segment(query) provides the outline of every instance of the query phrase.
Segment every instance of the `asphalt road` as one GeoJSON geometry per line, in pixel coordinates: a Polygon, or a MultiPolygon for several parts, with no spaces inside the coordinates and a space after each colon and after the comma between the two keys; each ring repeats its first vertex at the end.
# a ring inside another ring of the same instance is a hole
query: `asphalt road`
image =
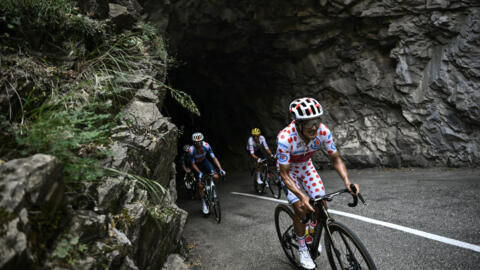
{"type": "MultiPolygon", "coordinates": [[[[351,208],[346,205],[352,198],[348,196],[338,196],[329,205],[330,209],[354,214],[376,220],[398,225],[452,239],[471,244],[470,249],[441,242],[403,231],[335,214],[335,219],[346,225],[357,234],[369,251],[379,269],[480,269],[480,169],[456,169],[439,168],[435,169],[406,169],[396,170],[384,169],[350,170],[350,179],[359,184],[368,205],[351,208]]],[[[255,194],[248,173],[237,173],[228,175],[225,181],[217,184],[219,190],[222,207],[222,223],[217,225],[213,216],[204,218],[200,210],[200,200],[179,199],[178,205],[189,212],[189,216],[185,228],[184,235],[189,251],[187,261],[192,269],[293,269],[283,252],[275,231],[274,218],[274,210],[278,202],[234,194],[232,192],[255,194]]],[[[331,192],[343,188],[343,183],[334,171],[324,171],[320,173],[327,191],[331,192]]],[[[331,269],[324,252],[317,261],[318,269],[331,269]]],[[[285,200],[286,195],[282,194],[281,200],[285,200]]],[[[268,194],[260,197],[271,198],[268,194]]]]}

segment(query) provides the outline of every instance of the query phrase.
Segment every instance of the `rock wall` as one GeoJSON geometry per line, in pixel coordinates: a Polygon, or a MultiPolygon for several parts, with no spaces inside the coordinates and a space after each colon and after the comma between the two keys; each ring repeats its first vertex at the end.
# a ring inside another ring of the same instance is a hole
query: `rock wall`
{"type": "MultiPolygon", "coordinates": [[[[334,133],[336,143],[348,165],[358,167],[381,166],[395,167],[406,166],[478,166],[480,162],[480,94],[478,90],[480,86],[480,3],[476,1],[456,1],[440,0],[418,1],[331,0],[304,1],[178,1],[166,6],[171,18],[166,26],[171,46],[185,65],[172,73],[172,81],[181,89],[189,91],[200,104],[203,117],[193,124],[203,128],[212,144],[221,147],[224,160],[228,159],[236,166],[246,159],[243,149],[251,127],[260,127],[273,145],[276,135],[288,119],[286,108],[293,98],[304,96],[315,96],[324,107],[325,114],[323,120],[334,133]],[[218,115],[218,111],[226,111],[225,115],[218,115]]],[[[156,8],[153,1],[147,1],[151,6],[144,11],[161,27],[165,27],[165,20],[158,20],[158,12],[166,10],[165,3],[156,8]]],[[[327,164],[327,158],[319,154],[316,161],[322,166],[327,164]]]]}
{"type": "MultiPolygon", "coordinates": [[[[118,115],[119,125],[113,128],[108,149],[111,153],[105,160],[99,161],[99,165],[108,168],[110,173],[97,181],[86,181],[82,178],[76,183],[64,184],[61,162],[53,156],[39,153],[27,158],[0,161],[0,269],[161,269],[171,253],[179,251],[183,228],[188,214],[175,204],[177,198],[174,161],[177,147],[178,128],[159,111],[163,107],[166,90],[161,84],[166,80],[166,52],[160,56],[151,57],[149,48],[143,48],[143,58],[130,66],[128,77],[124,73],[115,78],[118,89],[129,88],[133,94],[123,98],[127,101],[118,115]]],[[[142,8],[136,0],[110,1],[92,0],[80,3],[80,7],[91,17],[111,24],[118,32],[131,27],[133,23],[139,21],[142,8]]],[[[182,265],[178,255],[170,257],[167,270],[182,265]]]]}

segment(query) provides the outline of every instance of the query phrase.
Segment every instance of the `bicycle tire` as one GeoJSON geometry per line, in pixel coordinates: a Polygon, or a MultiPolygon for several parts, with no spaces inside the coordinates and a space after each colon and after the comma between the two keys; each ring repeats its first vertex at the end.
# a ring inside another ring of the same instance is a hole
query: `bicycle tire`
{"type": "Polygon", "coordinates": [[[331,222],[328,227],[332,235],[332,240],[326,235],[324,240],[327,256],[330,264],[333,270],[342,269],[350,269],[354,270],[359,269],[364,269],[377,270],[373,260],[365,247],[358,237],[349,229],[343,224],[336,222],[331,222]],[[335,249],[334,251],[333,248],[331,241],[334,243],[335,249]],[[343,263],[343,268],[340,264],[340,259],[343,263]]]}
{"type": "Polygon", "coordinates": [[[280,181],[277,175],[274,173],[269,172],[267,178],[268,178],[267,180],[269,185],[269,189],[271,192],[274,198],[279,199],[281,196],[281,185],[279,181],[280,181]]]}
{"type": "Polygon", "coordinates": [[[278,237],[284,252],[291,263],[298,268],[300,268],[300,263],[298,253],[298,244],[296,239],[296,235],[294,230],[293,219],[294,215],[292,210],[288,206],[283,204],[278,204],[275,210],[275,225],[278,237]]]}
{"type": "Polygon", "coordinates": [[[221,222],[221,211],[220,202],[216,190],[215,186],[213,186],[211,192],[213,198],[212,199],[213,208],[216,222],[219,223],[221,222]]]}

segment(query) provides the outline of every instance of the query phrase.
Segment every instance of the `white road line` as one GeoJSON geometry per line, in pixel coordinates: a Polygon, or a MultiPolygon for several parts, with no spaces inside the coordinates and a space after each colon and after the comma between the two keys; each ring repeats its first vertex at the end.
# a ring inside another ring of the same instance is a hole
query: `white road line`
{"type": "MultiPolygon", "coordinates": [[[[329,209],[328,211],[334,214],[340,215],[370,223],[375,224],[394,229],[402,231],[433,240],[456,246],[463,248],[472,250],[480,253],[480,246],[437,235],[422,231],[410,228],[403,226],[390,223],[369,218],[357,215],[335,210],[329,209]]],[[[231,194],[243,196],[250,197],[282,203],[288,204],[287,200],[282,200],[244,193],[235,192],[231,192],[231,194]]]]}

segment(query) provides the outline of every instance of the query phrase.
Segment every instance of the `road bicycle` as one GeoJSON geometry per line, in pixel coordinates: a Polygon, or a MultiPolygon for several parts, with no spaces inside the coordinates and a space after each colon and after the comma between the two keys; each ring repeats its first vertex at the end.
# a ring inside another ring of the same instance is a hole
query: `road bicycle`
{"type": "MultiPolygon", "coordinates": [[[[220,201],[217,193],[216,186],[214,182],[213,174],[209,174],[201,178],[202,183],[203,181],[203,189],[204,193],[205,201],[210,213],[212,209],[215,215],[215,219],[217,223],[221,223],[221,212],[220,201]]],[[[222,176],[223,180],[224,176],[222,176]]]]}
{"type": "Polygon", "coordinates": [[[255,191],[259,194],[264,194],[268,188],[269,192],[270,191],[273,197],[279,199],[281,195],[282,188],[280,175],[274,167],[274,162],[273,164],[274,159],[266,160],[268,159],[261,159],[260,164],[260,178],[263,183],[261,184],[257,183],[256,169],[254,168],[251,173],[254,187],[255,191]]]}
{"type": "MultiPolygon", "coordinates": [[[[349,192],[346,188],[315,199],[310,199],[310,203],[315,210],[314,214],[308,213],[307,218],[301,222],[307,224],[310,219],[317,221],[314,229],[313,240],[311,244],[307,244],[311,256],[314,261],[320,256],[321,245],[320,242],[322,231],[325,231],[324,242],[327,257],[332,269],[356,270],[363,269],[376,269],[374,262],[364,245],[354,233],[344,225],[334,220],[327,210],[326,201],[331,201],[335,196],[349,192]]],[[[275,210],[275,224],[277,233],[282,247],[290,262],[301,270],[298,254],[298,245],[293,223],[294,214],[291,208],[287,205],[283,204],[278,204],[275,210]]],[[[351,207],[356,207],[359,197],[363,204],[366,204],[360,193],[357,195],[353,195],[353,202],[347,204],[351,207]]],[[[355,186],[351,185],[352,192],[355,192],[355,186]]]]}
{"type": "Polygon", "coordinates": [[[195,199],[198,193],[197,188],[197,184],[194,173],[191,171],[186,173],[185,172],[184,181],[185,189],[188,197],[192,199],[195,199]]]}

